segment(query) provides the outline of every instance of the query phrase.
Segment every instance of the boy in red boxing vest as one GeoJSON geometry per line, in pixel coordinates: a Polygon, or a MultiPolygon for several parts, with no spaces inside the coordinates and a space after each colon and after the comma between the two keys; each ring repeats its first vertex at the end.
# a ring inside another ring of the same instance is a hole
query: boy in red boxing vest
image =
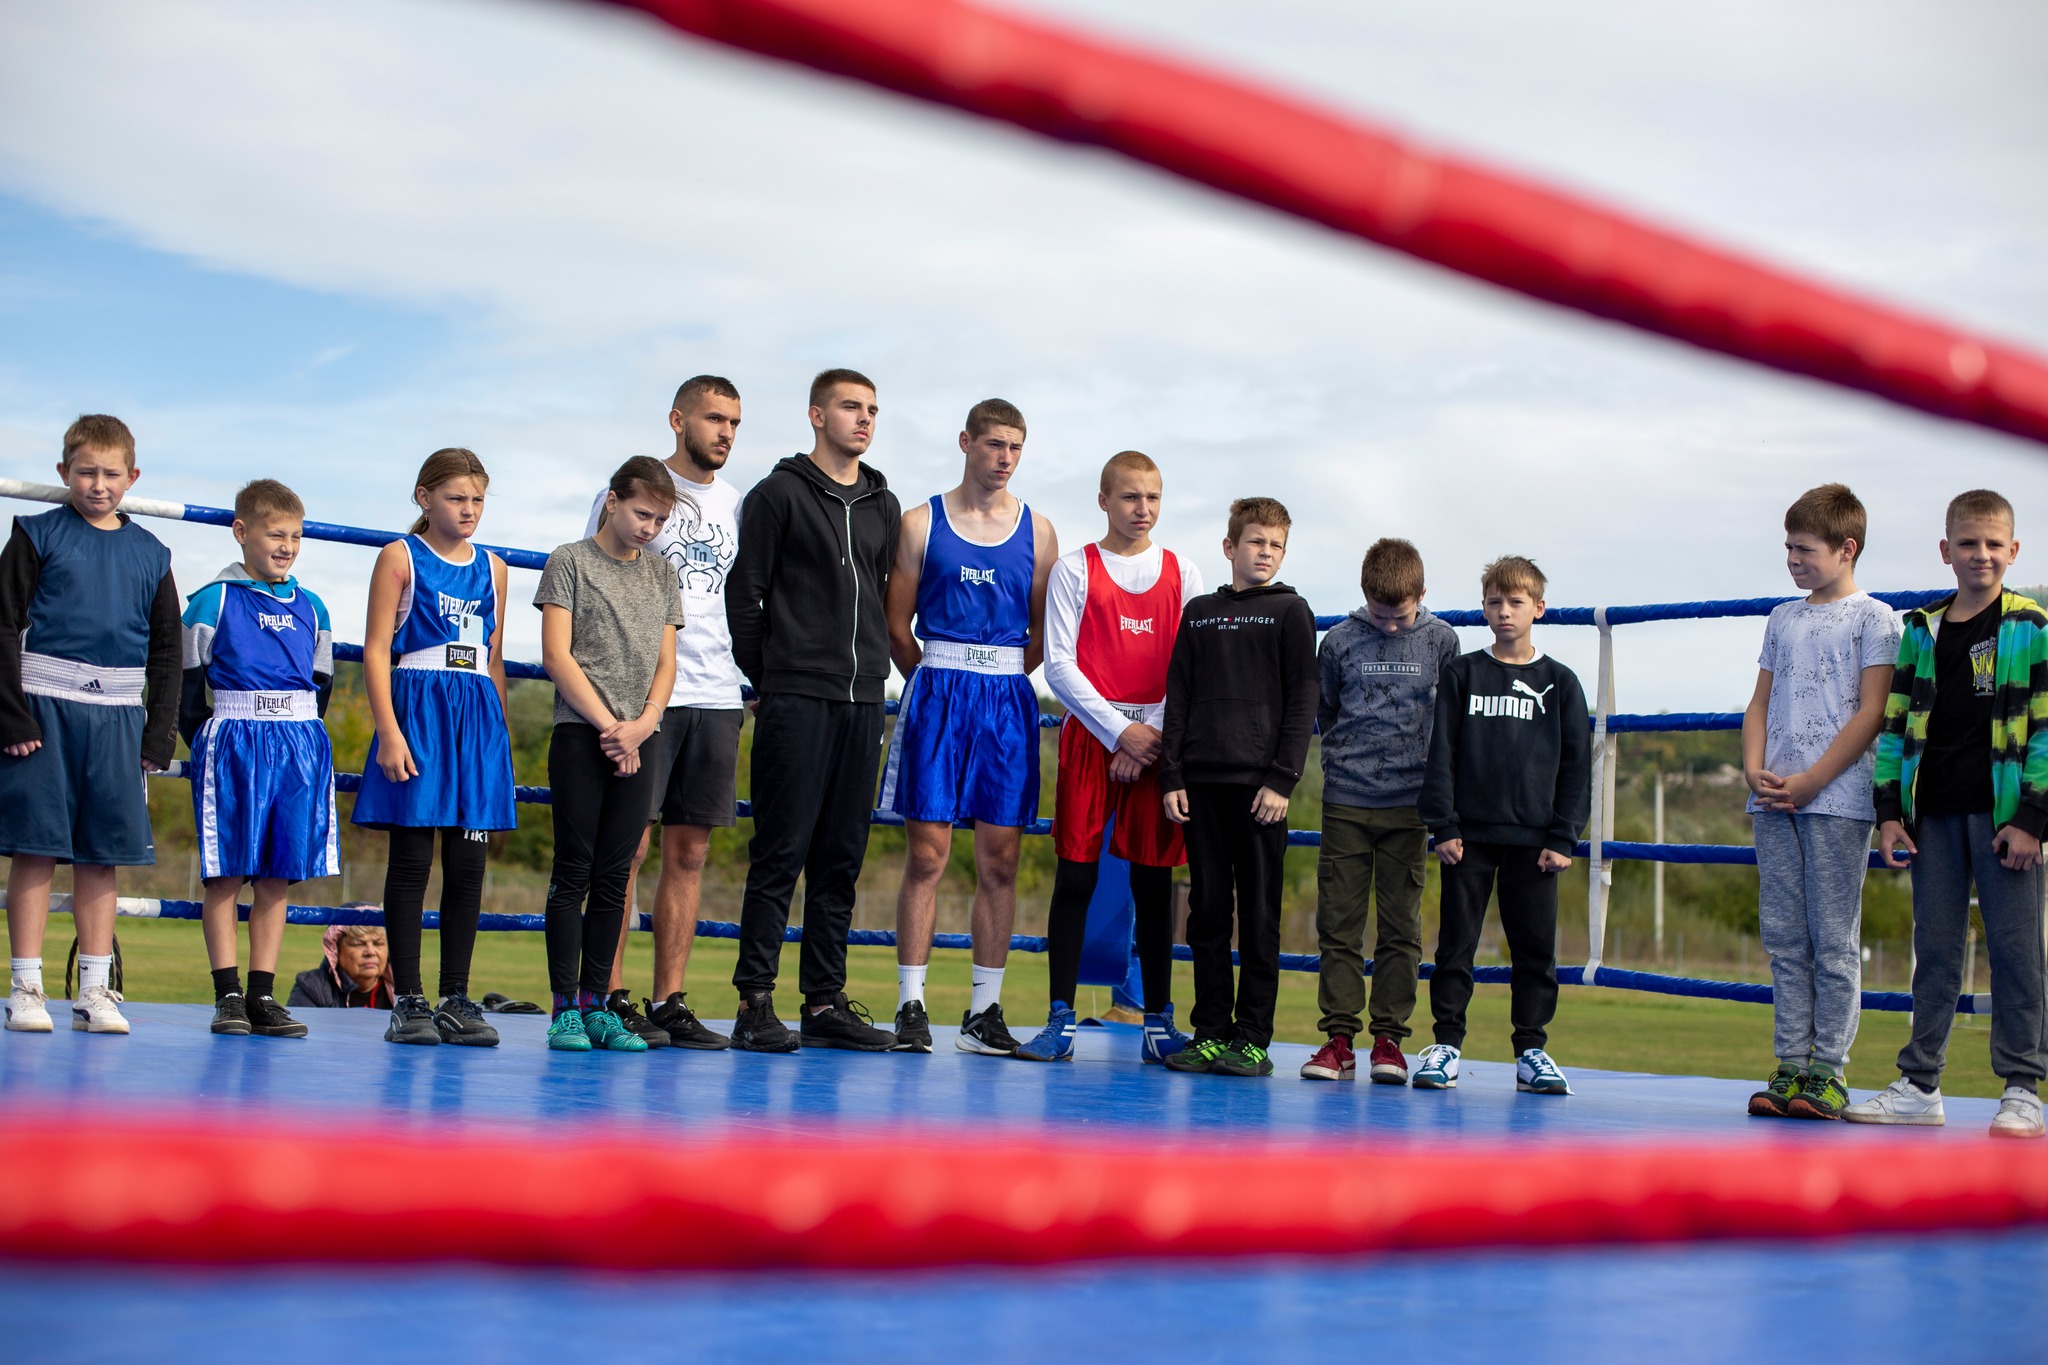
{"type": "Polygon", "coordinates": [[[1185,861],[1180,829],[1164,818],[1157,778],[1167,673],[1183,604],[1203,591],[1199,571],[1149,539],[1160,514],[1163,481],[1155,461],[1134,450],[1112,456],[1102,471],[1098,504],[1108,516],[1107,535],[1059,558],[1047,583],[1045,681],[1069,712],[1060,737],[1053,837],[1058,861],[1047,930],[1051,1003],[1047,1026],[1013,1055],[1032,1061],[1071,1060],[1076,1022],[1074,1009],[1087,912],[1095,890],[1104,831],[1114,818],[1110,851],[1129,862],[1136,913],[1136,943],[1145,995],[1144,1062],[1161,1062],[1187,1041],[1174,1026],[1170,998],[1172,954],[1171,869],[1185,861]]]}

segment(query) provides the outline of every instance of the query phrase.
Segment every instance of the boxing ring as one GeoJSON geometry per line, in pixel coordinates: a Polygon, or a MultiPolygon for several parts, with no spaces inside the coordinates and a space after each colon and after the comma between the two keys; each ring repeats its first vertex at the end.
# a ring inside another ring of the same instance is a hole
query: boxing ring
{"type": "MultiPolygon", "coordinates": [[[[1981,1137],[1996,1102],[1950,1099],[1947,1130],[1867,1130],[1743,1119],[1747,1082],[1575,1069],[1569,1099],[1516,1095],[1510,1065],[1468,1061],[1456,1092],[1295,1081],[1308,1048],[1278,1043],[1271,1081],[1172,1076],[1137,1064],[1130,1030],[1085,1029],[1072,1066],[1027,1066],[939,1049],[931,1055],[550,1054],[541,1019],[499,1015],[498,1050],[389,1047],[374,1012],[334,1011],[303,1042],[213,1038],[206,1007],[134,1003],[132,1037],[0,1035],[0,1332],[9,1358],[172,1359],[271,1349],[297,1360],[612,1351],[823,1359],[1286,1358],[1341,1349],[1556,1360],[1712,1360],[1776,1349],[1846,1351],[1882,1359],[2039,1352],[2030,1310],[2048,1291],[2048,1151],[1981,1137]]],[[[2012,347],[1852,296],[1218,74],[947,0],[645,0],[635,6],[699,37],[1094,146],[1494,284],[1663,336],[2034,440],[2048,440],[2048,365],[2012,347]]],[[[1739,714],[1633,715],[1615,711],[1612,630],[1637,622],[1765,615],[1778,599],[1551,610],[1545,621],[1599,632],[1586,963],[1560,969],[1567,985],[1769,1002],[1769,987],[1625,971],[1602,963],[1612,862],[1754,863],[1743,847],[1614,841],[1614,735],[1737,727],[1739,714]]],[[[129,512],[225,526],[226,510],[130,498],[129,512]]],[[[397,533],[309,521],[308,538],[375,547],[397,533]]],[[[293,906],[294,923],[376,922],[374,908],[293,906]]],[[[123,900],[122,914],[196,919],[194,901],[123,900]]],[[[539,916],[485,915],[485,930],[537,929],[539,916]]],[[[53,490],[4,480],[0,494],[48,501],[53,490]]],[[[1865,1009],[1905,1009],[1902,993],[1866,992],[1865,1009]]],[[[500,548],[513,568],[539,569],[543,555],[500,548]]],[[[1898,608],[1932,599],[1922,592],[1879,595],[1898,608]]]]}

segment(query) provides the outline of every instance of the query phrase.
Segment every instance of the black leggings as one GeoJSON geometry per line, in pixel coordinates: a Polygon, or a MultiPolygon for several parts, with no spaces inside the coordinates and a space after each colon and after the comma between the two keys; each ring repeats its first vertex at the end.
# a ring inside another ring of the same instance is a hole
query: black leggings
{"type": "MultiPolygon", "coordinates": [[[[1058,863],[1049,911],[1048,954],[1051,999],[1073,1005],[1078,989],[1078,977],[1086,930],[1087,912],[1099,878],[1099,863],[1060,859],[1058,863]]],[[[1131,865],[1129,871],[1135,910],[1135,938],[1147,1012],[1162,1012],[1171,1000],[1172,940],[1172,869],[1131,865]]]]}
{"type": "Polygon", "coordinates": [[[548,754],[554,836],[554,859],[546,905],[545,934],[551,991],[566,996],[580,987],[602,998],[607,991],[625,909],[626,891],[638,843],[647,826],[656,776],[654,765],[644,764],[632,776],[618,777],[615,763],[602,752],[597,729],[589,724],[566,722],[555,725],[548,754]]]}
{"type": "MultiPolygon", "coordinates": [[[[441,831],[443,880],[440,908],[440,994],[467,994],[473,950],[478,927],[488,849],[488,832],[449,828],[441,831]]],[[[384,905],[392,971],[398,995],[423,995],[420,965],[424,900],[432,866],[435,828],[395,827],[390,829],[384,905]]]]}

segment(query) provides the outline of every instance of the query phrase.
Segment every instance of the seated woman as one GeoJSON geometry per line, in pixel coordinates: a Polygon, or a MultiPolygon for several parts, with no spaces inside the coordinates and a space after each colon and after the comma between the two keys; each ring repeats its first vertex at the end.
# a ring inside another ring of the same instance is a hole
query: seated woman
{"type": "Polygon", "coordinates": [[[318,1008],[352,1007],[390,1010],[392,1003],[392,985],[385,929],[374,925],[337,925],[328,927],[323,937],[324,963],[298,975],[288,1005],[318,1008]]]}

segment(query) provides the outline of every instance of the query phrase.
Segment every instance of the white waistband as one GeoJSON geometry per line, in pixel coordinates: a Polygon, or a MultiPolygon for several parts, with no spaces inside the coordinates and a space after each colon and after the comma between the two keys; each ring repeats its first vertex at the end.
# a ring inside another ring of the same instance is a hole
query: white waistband
{"type": "Polygon", "coordinates": [[[213,714],[218,719],[273,721],[305,721],[318,719],[316,694],[311,691],[215,691],[212,696],[213,714]]]}
{"type": "Polygon", "coordinates": [[[1131,704],[1111,701],[1105,703],[1134,723],[1143,723],[1148,706],[1141,704],[1131,704]]]}
{"type": "Polygon", "coordinates": [[[21,656],[21,679],[23,692],[90,704],[114,706],[138,706],[142,704],[146,671],[143,667],[123,668],[100,667],[76,661],[25,651],[21,656]]]}
{"type": "Polygon", "coordinates": [[[486,646],[455,643],[447,643],[409,652],[400,657],[395,664],[397,668],[467,673],[488,677],[488,650],[486,646]]]}
{"type": "Polygon", "coordinates": [[[1020,675],[1024,673],[1024,650],[1020,647],[968,644],[946,641],[928,641],[922,643],[922,666],[995,675],[1020,675]]]}

